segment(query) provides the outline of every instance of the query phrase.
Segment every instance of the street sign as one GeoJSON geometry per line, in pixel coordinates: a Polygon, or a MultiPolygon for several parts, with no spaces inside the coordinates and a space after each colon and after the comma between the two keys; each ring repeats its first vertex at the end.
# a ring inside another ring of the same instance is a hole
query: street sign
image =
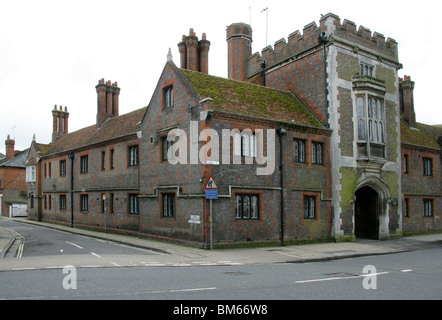
{"type": "Polygon", "coordinates": [[[212,200],[214,200],[218,199],[218,188],[213,178],[213,176],[210,176],[205,188],[206,195],[206,199],[211,201],[210,202],[210,219],[209,217],[210,225],[210,250],[214,249],[213,248],[213,217],[212,204],[212,200]]]}
{"type": "Polygon", "coordinates": [[[218,189],[218,188],[213,178],[213,176],[210,176],[205,188],[206,190],[211,189],[218,189]]]}
{"type": "Polygon", "coordinates": [[[214,200],[218,199],[218,190],[216,189],[206,189],[206,199],[210,200],[214,200]]]}

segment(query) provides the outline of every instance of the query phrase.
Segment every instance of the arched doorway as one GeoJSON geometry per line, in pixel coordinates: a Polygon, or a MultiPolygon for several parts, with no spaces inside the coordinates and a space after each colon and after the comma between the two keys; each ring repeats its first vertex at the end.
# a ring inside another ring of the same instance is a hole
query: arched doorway
{"type": "Polygon", "coordinates": [[[365,186],[356,191],[355,212],[355,236],[358,238],[375,239],[379,239],[379,207],[378,194],[375,190],[367,186],[365,186]]]}

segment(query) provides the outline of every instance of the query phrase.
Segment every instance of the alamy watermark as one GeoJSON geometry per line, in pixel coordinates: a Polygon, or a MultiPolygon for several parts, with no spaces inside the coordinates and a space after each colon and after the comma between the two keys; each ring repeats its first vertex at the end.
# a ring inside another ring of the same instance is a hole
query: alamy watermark
{"type": "Polygon", "coordinates": [[[72,290],[70,289],[76,290],[77,288],[77,271],[75,267],[71,265],[70,265],[63,267],[63,274],[68,274],[63,278],[62,285],[65,290],[72,290]]]}
{"type": "Polygon", "coordinates": [[[167,155],[167,159],[171,165],[182,164],[221,164],[225,165],[234,164],[242,164],[242,159],[244,159],[244,164],[255,164],[259,165],[256,170],[256,175],[272,175],[275,169],[275,143],[276,129],[245,129],[241,131],[237,129],[221,129],[221,138],[217,130],[210,128],[205,129],[199,132],[198,121],[191,121],[190,126],[189,133],[182,129],[173,129],[168,132],[167,138],[168,144],[167,155]],[[199,142],[207,142],[202,146],[199,150],[199,142]]]}

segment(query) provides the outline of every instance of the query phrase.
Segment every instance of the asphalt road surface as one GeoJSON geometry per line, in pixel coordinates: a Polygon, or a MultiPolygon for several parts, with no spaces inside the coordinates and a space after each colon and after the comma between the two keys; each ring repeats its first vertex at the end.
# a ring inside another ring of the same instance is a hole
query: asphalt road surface
{"type": "MultiPolygon", "coordinates": [[[[0,271],[0,299],[5,300],[75,299],[162,300],[173,301],[165,313],[188,311],[177,300],[221,300],[258,301],[283,300],[371,300],[396,299],[440,300],[442,296],[442,248],[431,248],[397,254],[365,257],[317,263],[213,266],[170,265],[161,267],[154,264],[142,264],[143,259],[155,257],[158,253],[59,231],[2,220],[2,225],[18,232],[26,238],[22,259],[11,258],[0,260],[0,269],[5,260],[14,261],[26,259],[28,266],[43,260],[53,260],[53,267],[11,268],[0,271]],[[76,268],[68,267],[70,261],[76,261],[76,268]]],[[[219,312],[216,306],[207,312],[219,312]]],[[[192,309],[199,312],[204,309],[192,309]]]]}

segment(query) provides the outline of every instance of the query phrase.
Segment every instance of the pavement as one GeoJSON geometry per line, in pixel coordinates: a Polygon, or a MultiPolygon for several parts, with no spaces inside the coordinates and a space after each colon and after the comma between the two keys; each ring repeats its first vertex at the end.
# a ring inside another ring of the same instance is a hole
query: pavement
{"type": "MultiPolygon", "coordinates": [[[[73,228],[49,223],[32,221],[21,218],[5,218],[16,222],[25,223],[72,233],[127,245],[149,250],[159,253],[156,259],[162,265],[180,264],[184,265],[199,262],[199,265],[208,265],[227,264],[232,265],[282,263],[303,263],[334,260],[376,255],[392,254],[419,250],[431,247],[442,247],[442,233],[422,235],[392,240],[379,241],[375,240],[358,240],[354,242],[328,243],[298,245],[278,247],[204,250],[187,246],[129,236],[73,228]]],[[[20,235],[13,231],[0,226],[0,259],[4,257],[15,241],[20,235]]]]}

